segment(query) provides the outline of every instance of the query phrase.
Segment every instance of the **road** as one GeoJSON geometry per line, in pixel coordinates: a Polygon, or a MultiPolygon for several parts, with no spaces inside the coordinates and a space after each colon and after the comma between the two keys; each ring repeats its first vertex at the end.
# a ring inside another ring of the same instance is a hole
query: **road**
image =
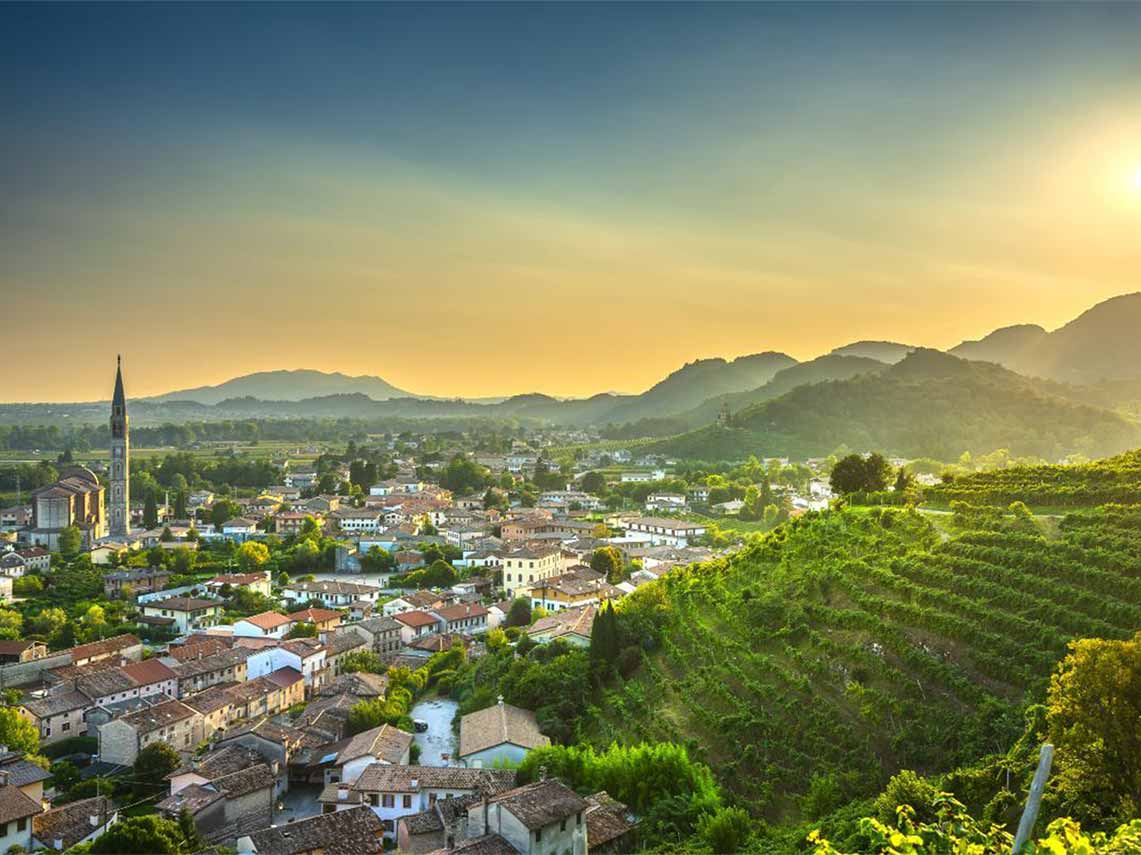
{"type": "Polygon", "coordinates": [[[452,723],[459,705],[453,700],[437,698],[419,702],[412,707],[411,718],[426,721],[430,727],[423,733],[415,733],[414,738],[421,751],[419,763],[425,766],[445,766],[453,764],[456,737],[452,729],[452,723]]]}

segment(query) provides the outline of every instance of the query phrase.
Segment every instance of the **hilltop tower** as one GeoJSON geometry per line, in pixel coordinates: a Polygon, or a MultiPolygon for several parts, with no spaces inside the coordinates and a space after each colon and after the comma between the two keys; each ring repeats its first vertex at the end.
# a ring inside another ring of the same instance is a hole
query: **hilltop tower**
{"type": "Polygon", "coordinates": [[[129,489],[130,461],[128,418],[122,377],[120,355],[117,359],[117,369],[110,421],[111,440],[110,453],[109,498],[109,534],[113,537],[128,537],[130,526],[130,493],[129,489]]]}

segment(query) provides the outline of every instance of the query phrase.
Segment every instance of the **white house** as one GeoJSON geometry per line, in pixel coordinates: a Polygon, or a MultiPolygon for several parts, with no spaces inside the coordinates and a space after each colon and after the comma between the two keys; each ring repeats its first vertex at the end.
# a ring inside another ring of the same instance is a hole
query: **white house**
{"type": "Polygon", "coordinates": [[[233,633],[235,637],[258,638],[270,638],[283,639],[293,624],[291,619],[283,615],[273,612],[265,612],[240,619],[233,624],[233,633]]]}
{"type": "Polygon", "coordinates": [[[679,547],[687,546],[690,542],[706,533],[706,527],[701,524],[674,519],[653,517],[641,517],[626,521],[626,532],[647,535],[652,545],[665,545],[679,547]]]}
{"type": "Polygon", "coordinates": [[[219,622],[222,611],[222,603],[217,600],[208,600],[183,596],[176,596],[145,603],[142,609],[144,616],[170,618],[180,634],[187,634],[194,630],[213,626],[219,622]]]}
{"type": "Polygon", "coordinates": [[[368,585],[338,581],[314,581],[312,582],[293,582],[283,588],[282,597],[289,604],[300,604],[313,600],[320,601],[325,608],[344,608],[359,603],[367,603],[375,605],[381,592],[380,588],[368,585]]]}
{"type": "Polygon", "coordinates": [[[326,669],[327,649],[321,642],[311,638],[302,638],[285,641],[275,647],[267,647],[250,655],[247,660],[247,679],[252,680],[260,676],[266,676],[282,668],[292,668],[302,674],[307,693],[318,691],[323,683],[326,669]]]}
{"type": "Polygon", "coordinates": [[[462,717],[460,725],[460,737],[458,759],[462,765],[475,768],[493,768],[505,766],[518,766],[532,749],[549,745],[549,740],[539,729],[534,713],[505,703],[501,695],[497,704],[462,717]]]}
{"type": "Polygon", "coordinates": [[[355,783],[367,767],[374,764],[405,765],[409,763],[413,735],[385,723],[379,727],[355,735],[344,743],[325,772],[325,783],[355,783]]]}
{"type": "Polygon", "coordinates": [[[589,805],[583,798],[557,780],[549,779],[535,782],[468,806],[467,834],[470,839],[499,834],[519,855],[545,855],[552,852],[561,855],[586,855],[588,846],[585,815],[589,805]]]}
{"type": "Polygon", "coordinates": [[[400,636],[403,643],[408,644],[420,637],[442,632],[445,625],[443,620],[435,612],[421,611],[399,612],[391,617],[401,625],[400,636]]]}

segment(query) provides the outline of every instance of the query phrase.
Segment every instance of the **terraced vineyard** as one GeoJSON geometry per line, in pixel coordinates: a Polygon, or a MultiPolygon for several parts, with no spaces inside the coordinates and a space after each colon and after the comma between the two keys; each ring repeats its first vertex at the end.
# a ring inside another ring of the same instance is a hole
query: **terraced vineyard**
{"type": "Polygon", "coordinates": [[[978,505],[1007,505],[1015,501],[1022,501],[1029,505],[1065,508],[1098,506],[1112,503],[1123,504],[1141,504],[1141,450],[1134,451],[1086,464],[1069,466],[1047,465],[1014,467],[962,476],[949,483],[928,488],[923,492],[928,500],[939,502],[963,501],[978,505]]]}
{"type": "Polygon", "coordinates": [[[1008,748],[1022,730],[1024,704],[1040,699],[1050,673],[1071,638],[1094,636],[1127,639],[1141,626],[1141,509],[1106,508],[1066,517],[1055,540],[1011,529],[973,530],[944,542],[923,516],[913,511],[832,512],[804,518],[758,541],[733,558],[676,572],[628,597],[621,610],[622,621],[658,627],[657,647],[641,670],[621,688],[611,691],[595,718],[593,737],[598,743],[670,740],[685,743],[714,769],[721,782],[760,814],[773,818],[793,818],[814,774],[834,773],[852,796],[871,794],[900,767],[935,773],[1008,748]]]}

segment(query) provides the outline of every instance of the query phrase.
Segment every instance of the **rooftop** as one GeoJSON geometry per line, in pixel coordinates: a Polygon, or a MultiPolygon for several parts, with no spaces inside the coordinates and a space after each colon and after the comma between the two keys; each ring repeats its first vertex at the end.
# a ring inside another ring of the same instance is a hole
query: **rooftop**
{"type": "Polygon", "coordinates": [[[462,717],[460,725],[460,739],[459,756],[464,757],[507,742],[528,749],[549,745],[549,739],[540,732],[534,713],[505,703],[501,701],[497,704],[462,717]]]}
{"type": "Polygon", "coordinates": [[[257,852],[263,855],[290,855],[312,851],[320,851],[325,855],[375,855],[380,849],[384,829],[381,821],[368,806],[359,806],[332,813],[319,815],[308,819],[255,832],[250,838],[257,852]]]}
{"type": "Polygon", "coordinates": [[[511,790],[489,800],[508,811],[530,830],[540,829],[575,815],[588,807],[588,803],[574,791],[555,779],[548,779],[511,790]]]}

